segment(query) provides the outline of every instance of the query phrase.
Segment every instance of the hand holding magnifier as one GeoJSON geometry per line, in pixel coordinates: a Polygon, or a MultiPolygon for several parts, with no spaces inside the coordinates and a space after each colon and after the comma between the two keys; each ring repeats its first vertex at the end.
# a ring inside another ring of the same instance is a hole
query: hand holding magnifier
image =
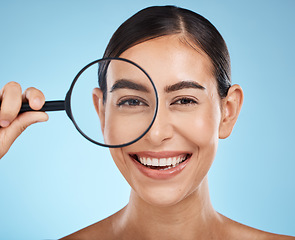
{"type": "MultiPolygon", "coordinates": [[[[66,95],[65,100],[53,101],[46,101],[44,105],[40,111],[58,111],[65,110],[67,114],[79,132],[88,140],[98,145],[112,148],[123,147],[131,144],[142,138],[151,127],[155,119],[158,108],[158,98],[155,86],[149,75],[137,64],[129,60],[121,58],[107,58],[94,61],[85,66],[75,77],[66,95]],[[98,82],[100,82],[100,89],[98,89],[98,82]]],[[[20,112],[33,111],[27,103],[23,103],[20,112]]]]}

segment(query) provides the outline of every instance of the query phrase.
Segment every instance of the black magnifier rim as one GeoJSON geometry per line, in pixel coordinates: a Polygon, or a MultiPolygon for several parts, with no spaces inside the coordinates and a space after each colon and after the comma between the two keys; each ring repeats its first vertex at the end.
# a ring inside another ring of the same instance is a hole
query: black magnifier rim
{"type": "Polygon", "coordinates": [[[66,95],[65,101],[65,105],[66,113],[73,123],[75,127],[84,138],[95,144],[103,147],[114,148],[120,148],[125,147],[132,144],[136,142],[140,139],[149,131],[153,124],[156,118],[158,110],[158,94],[154,83],[151,78],[145,70],[140,66],[134,62],[130,60],[124,58],[114,57],[111,57],[107,58],[102,58],[94,61],[88,64],[78,72],[73,81],[66,95]],[[153,118],[149,126],[148,127],[140,136],[133,140],[129,142],[123,144],[113,145],[101,143],[94,140],[86,135],[79,127],[74,118],[72,113],[71,102],[71,98],[73,89],[77,81],[83,72],[91,66],[100,62],[106,61],[110,61],[113,60],[117,60],[129,63],[135,66],[141,70],[147,77],[151,83],[155,92],[156,102],[155,110],[153,118]]]}

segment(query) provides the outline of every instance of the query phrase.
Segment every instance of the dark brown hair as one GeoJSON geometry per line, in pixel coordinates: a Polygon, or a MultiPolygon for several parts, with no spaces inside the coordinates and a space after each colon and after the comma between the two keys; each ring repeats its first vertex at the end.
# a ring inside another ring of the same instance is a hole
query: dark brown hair
{"type": "MultiPolygon", "coordinates": [[[[211,61],[213,66],[213,74],[217,80],[219,97],[224,98],[227,94],[228,90],[231,85],[231,78],[230,59],[227,47],[225,42],[218,30],[206,19],[200,15],[189,10],[173,6],[156,6],[143,9],[128,19],[119,27],[110,40],[104,54],[104,58],[109,57],[118,57],[125,51],[135,45],[148,40],[167,35],[178,34],[183,34],[186,42],[194,48],[200,48],[207,54],[211,61]]],[[[99,84],[104,96],[104,100],[106,97],[106,88],[107,90],[104,67],[99,68],[99,84]]]]}

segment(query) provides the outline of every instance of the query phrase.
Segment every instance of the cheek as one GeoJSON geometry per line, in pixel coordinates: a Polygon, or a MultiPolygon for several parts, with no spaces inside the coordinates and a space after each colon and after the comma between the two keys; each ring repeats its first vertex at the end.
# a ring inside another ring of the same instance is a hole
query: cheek
{"type": "Polygon", "coordinates": [[[221,117],[220,110],[209,106],[208,107],[200,108],[193,112],[187,113],[183,113],[181,117],[182,121],[175,124],[177,131],[192,144],[197,146],[199,148],[210,147],[210,145],[215,144],[218,139],[218,133],[220,118],[221,117]]]}
{"type": "Polygon", "coordinates": [[[112,114],[109,110],[107,115],[106,113],[104,133],[104,139],[106,144],[114,145],[118,145],[126,142],[124,140],[127,133],[128,126],[122,127],[124,124],[121,118],[121,121],[120,118],[115,115],[117,114],[112,114]]]}
{"type": "MultiPolygon", "coordinates": [[[[109,148],[110,153],[114,162],[118,169],[125,178],[128,174],[128,167],[127,169],[123,153],[122,148],[109,148]]],[[[126,179],[127,181],[129,180],[127,179],[126,179]]]]}
{"type": "Polygon", "coordinates": [[[112,145],[118,145],[122,144],[127,143],[137,138],[139,135],[135,129],[134,122],[134,120],[129,116],[123,115],[119,113],[116,111],[108,110],[110,111],[107,111],[105,124],[104,135],[105,143],[112,145]]]}
{"type": "Polygon", "coordinates": [[[106,144],[115,145],[119,145],[123,144],[128,143],[136,139],[144,133],[150,124],[152,120],[151,114],[144,112],[139,112],[135,113],[131,111],[117,110],[119,109],[109,107],[106,111],[105,120],[104,135],[104,139],[106,144]]]}

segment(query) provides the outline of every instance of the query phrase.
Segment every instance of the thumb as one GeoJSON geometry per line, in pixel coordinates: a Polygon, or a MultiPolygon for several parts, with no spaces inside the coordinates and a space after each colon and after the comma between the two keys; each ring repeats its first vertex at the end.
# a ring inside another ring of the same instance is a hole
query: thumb
{"type": "Polygon", "coordinates": [[[48,116],[46,113],[42,112],[26,112],[21,114],[9,125],[10,126],[4,128],[0,128],[0,159],[5,155],[13,143],[20,134],[29,126],[35,123],[39,122],[43,122],[48,120],[48,116]]]}

